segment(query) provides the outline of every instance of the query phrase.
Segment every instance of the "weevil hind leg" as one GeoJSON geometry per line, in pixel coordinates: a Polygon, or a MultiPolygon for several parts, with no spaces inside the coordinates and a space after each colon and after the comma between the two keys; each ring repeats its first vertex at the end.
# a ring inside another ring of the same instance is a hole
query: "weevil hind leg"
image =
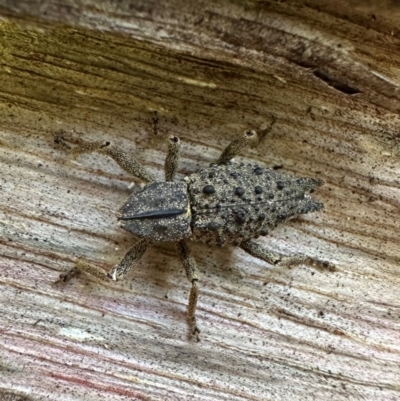
{"type": "Polygon", "coordinates": [[[270,251],[251,241],[241,242],[240,248],[252,256],[262,260],[270,264],[282,266],[291,267],[303,264],[307,264],[322,270],[334,271],[336,269],[332,263],[307,256],[301,255],[286,256],[276,253],[270,251]]]}
{"type": "Polygon", "coordinates": [[[201,330],[198,327],[195,313],[196,313],[197,302],[199,293],[198,284],[199,275],[197,265],[190,251],[185,242],[182,240],[176,243],[178,255],[185,269],[186,273],[188,279],[192,284],[189,296],[188,305],[188,312],[187,314],[189,325],[191,335],[195,337],[196,341],[200,341],[199,335],[201,330]]]}
{"type": "Polygon", "coordinates": [[[145,182],[151,182],[156,179],[139,163],[127,152],[121,148],[107,141],[86,141],[82,139],[74,137],[65,133],[62,129],[54,134],[54,142],[69,152],[72,157],[75,158],[82,154],[94,152],[102,153],[110,157],[118,163],[120,167],[128,173],[140,179],[145,182]],[[71,147],[70,143],[71,143],[77,146],[71,147]]]}

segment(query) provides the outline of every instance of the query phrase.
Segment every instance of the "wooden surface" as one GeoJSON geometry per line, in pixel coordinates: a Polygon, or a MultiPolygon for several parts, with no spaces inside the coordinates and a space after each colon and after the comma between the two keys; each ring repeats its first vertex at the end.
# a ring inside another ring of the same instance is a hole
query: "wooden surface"
{"type": "Polygon", "coordinates": [[[0,400],[8,400],[286,400],[396,400],[400,399],[399,209],[400,205],[399,84],[399,11],[388,2],[378,8],[355,1],[294,3],[276,2],[185,2],[180,0],[161,2],[111,2],[79,1],[0,1],[0,53],[0,400]],[[133,180],[103,155],[90,155],[73,161],[53,145],[52,133],[59,129],[80,131],[86,139],[111,140],[128,149],[161,180],[166,147],[163,138],[174,132],[184,141],[180,177],[213,162],[228,143],[245,128],[263,129],[276,117],[274,128],[256,148],[247,150],[240,159],[281,167],[294,174],[323,178],[327,184],[314,194],[325,203],[325,210],[294,220],[258,242],[270,249],[289,254],[302,253],[335,262],[337,271],[330,273],[303,266],[289,270],[266,265],[235,248],[215,248],[189,243],[201,271],[198,317],[202,332],[200,344],[188,340],[185,314],[189,285],[171,244],[159,244],[146,254],[127,281],[105,284],[83,279],[59,286],[52,284],[80,255],[107,269],[117,263],[135,239],[116,227],[114,212],[129,194],[133,180]],[[160,118],[160,138],[153,137],[150,120],[156,110],[160,118]]]}

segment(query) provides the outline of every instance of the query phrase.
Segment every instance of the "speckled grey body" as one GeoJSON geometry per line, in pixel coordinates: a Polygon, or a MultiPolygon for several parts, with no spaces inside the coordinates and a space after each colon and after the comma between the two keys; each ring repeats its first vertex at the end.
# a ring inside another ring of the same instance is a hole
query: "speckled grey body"
{"type": "Polygon", "coordinates": [[[323,184],[323,180],[308,178],[298,178],[283,172],[251,164],[238,163],[229,163],[225,165],[212,165],[208,168],[188,177],[188,190],[192,214],[192,240],[221,246],[227,243],[238,245],[243,241],[263,235],[288,219],[297,215],[320,210],[324,205],[313,200],[309,194],[315,187],[323,184]]]}
{"type": "Polygon", "coordinates": [[[118,212],[119,226],[143,238],[150,238],[156,241],[175,241],[185,238],[210,244],[221,246],[227,243],[238,245],[243,241],[263,235],[267,235],[269,231],[292,217],[321,209],[324,205],[313,200],[309,194],[315,187],[322,185],[322,180],[310,178],[298,178],[283,172],[251,164],[229,162],[223,165],[213,164],[208,168],[186,177],[183,182],[154,182],[147,185],[141,190],[132,194],[118,212]]]}

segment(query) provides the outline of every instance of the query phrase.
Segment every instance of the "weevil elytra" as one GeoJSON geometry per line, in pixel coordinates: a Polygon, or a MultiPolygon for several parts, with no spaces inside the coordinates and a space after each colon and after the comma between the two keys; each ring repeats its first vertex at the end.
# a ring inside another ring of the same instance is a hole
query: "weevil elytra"
{"type": "Polygon", "coordinates": [[[60,276],[60,281],[65,281],[78,272],[83,271],[104,280],[116,280],[125,276],[136,264],[145,252],[154,242],[175,241],[178,255],[186,271],[187,278],[191,283],[188,307],[188,316],[191,333],[198,339],[199,329],[197,325],[195,313],[199,291],[198,286],[199,275],[196,263],[187,246],[186,240],[199,241],[212,245],[221,246],[228,244],[236,246],[253,256],[273,265],[291,266],[306,263],[321,268],[333,269],[333,264],[303,255],[285,256],[264,249],[251,240],[266,235],[277,226],[298,215],[320,210],[324,205],[314,200],[309,194],[324,183],[321,179],[296,177],[284,172],[257,165],[231,162],[232,158],[249,144],[257,140],[257,133],[253,130],[247,130],[240,137],[227,146],[217,161],[206,168],[190,175],[179,182],[174,182],[180,155],[180,139],[173,135],[169,137],[168,151],[165,163],[165,182],[159,182],[125,151],[112,143],[103,141],[89,142],[75,138],[67,138],[64,132],[55,133],[55,142],[68,149],[73,156],[91,152],[100,152],[112,158],[126,171],[144,181],[146,185],[132,193],[117,213],[118,225],[140,238],[126,254],[120,263],[115,266],[107,273],[102,269],[79,258],[74,269],[60,276]],[[78,146],[71,147],[69,142],[78,146]]]}

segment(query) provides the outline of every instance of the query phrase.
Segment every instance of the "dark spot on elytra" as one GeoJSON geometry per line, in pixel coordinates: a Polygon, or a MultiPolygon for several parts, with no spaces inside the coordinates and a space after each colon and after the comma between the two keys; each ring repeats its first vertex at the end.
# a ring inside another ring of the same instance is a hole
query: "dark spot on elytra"
{"type": "Polygon", "coordinates": [[[208,178],[214,178],[216,176],[216,172],[215,171],[211,171],[210,173],[209,171],[208,178]]]}
{"type": "Polygon", "coordinates": [[[268,230],[262,230],[261,232],[260,230],[260,235],[263,236],[269,235],[268,234],[268,230]]]}
{"type": "Polygon", "coordinates": [[[256,194],[260,194],[263,193],[263,188],[260,186],[256,186],[255,188],[255,192],[256,194]]]}
{"type": "Polygon", "coordinates": [[[280,181],[277,181],[277,188],[278,190],[282,190],[283,189],[285,185],[284,186],[284,182],[280,181]]]}
{"type": "Polygon", "coordinates": [[[210,222],[208,225],[208,229],[212,230],[216,230],[220,228],[222,226],[217,222],[210,222]]]}
{"type": "Polygon", "coordinates": [[[244,224],[246,222],[246,218],[244,213],[240,212],[235,216],[235,221],[238,222],[236,223],[241,225],[244,224]]]}
{"type": "Polygon", "coordinates": [[[258,217],[259,220],[265,220],[266,216],[264,213],[261,213],[258,217]]]}
{"type": "Polygon", "coordinates": [[[214,186],[210,185],[206,185],[203,189],[203,193],[207,195],[211,195],[211,194],[215,193],[215,189],[214,186]]]}
{"type": "Polygon", "coordinates": [[[237,187],[235,190],[235,195],[239,196],[240,198],[244,193],[245,192],[244,189],[242,187],[237,187]]]}
{"type": "Polygon", "coordinates": [[[263,173],[263,169],[260,167],[256,167],[254,170],[254,174],[257,175],[262,175],[263,173]]]}

